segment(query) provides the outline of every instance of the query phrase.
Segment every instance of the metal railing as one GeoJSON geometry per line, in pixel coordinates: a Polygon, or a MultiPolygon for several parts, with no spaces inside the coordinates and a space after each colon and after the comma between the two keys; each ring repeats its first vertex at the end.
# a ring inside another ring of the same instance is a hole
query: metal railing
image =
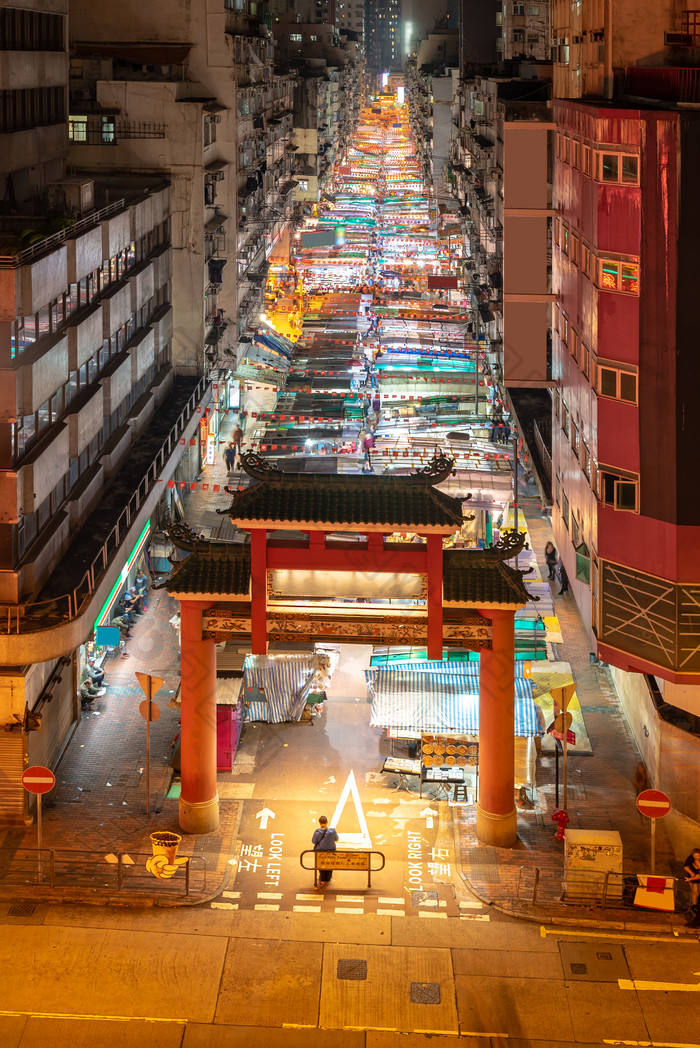
{"type": "Polygon", "coordinates": [[[63,888],[75,888],[96,893],[109,892],[136,892],[169,897],[178,896],[202,895],[206,893],[207,874],[205,857],[198,855],[191,855],[172,878],[158,879],[146,870],[146,862],[152,854],[116,852],[106,855],[104,851],[100,852],[65,849],[50,849],[18,848],[7,862],[0,850],[0,887],[27,887],[52,889],[63,888]]]}
{"type": "Polygon", "coordinates": [[[0,256],[0,268],[14,268],[25,264],[34,258],[83,232],[87,231],[106,218],[124,209],[126,199],[122,198],[78,220],[67,228],[59,231],[39,241],[15,255],[7,256],[0,256]]]}
{"type": "MultiPolygon", "coordinates": [[[[538,867],[520,866],[518,873],[515,902],[530,905],[560,903],[565,905],[607,908],[626,908],[632,905],[636,888],[640,887],[636,873],[603,871],[569,870],[562,872],[538,867]]],[[[668,876],[665,881],[672,882],[675,897],[678,878],[668,876]]]]}
{"type": "Polygon", "coordinates": [[[148,496],[156,485],[169,457],[177,447],[179,439],[204,395],[209,379],[203,376],[198,383],[137,487],[104,541],[100,550],[71,592],[54,598],[0,607],[0,630],[10,634],[18,634],[39,632],[78,617],[87,605],[106,574],[133,522],[136,518],[148,496]]]}

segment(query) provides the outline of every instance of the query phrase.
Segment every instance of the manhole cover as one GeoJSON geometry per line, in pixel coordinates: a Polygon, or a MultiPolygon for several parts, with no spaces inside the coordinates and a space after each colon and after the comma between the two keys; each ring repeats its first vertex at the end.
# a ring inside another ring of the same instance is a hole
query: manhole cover
{"type": "Polygon", "coordinates": [[[31,916],[35,910],[35,906],[28,902],[20,902],[11,905],[8,910],[8,916],[17,917],[31,916]]]}
{"type": "Polygon", "coordinates": [[[441,996],[440,985],[436,983],[428,983],[412,982],[410,985],[410,999],[411,1003],[422,1004],[440,1004],[441,996]]]}
{"type": "Polygon", "coordinates": [[[622,946],[614,945],[605,950],[599,950],[592,944],[565,942],[558,943],[566,978],[587,980],[593,982],[616,982],[621,978],[629,978],[629,971],[622,946]]]}
{"type": "Polygon", "coordinates": [[[337,978],[341,980],[367,980],[367,961],[362,959],[344,959],[337,962],[337,978]]]}
{"type": "Polygon", "coordinates": [[[437,891],[425,891],[413,890],[411,893],[411,902],[412,906],[417,907],[422,905],[426,905],[436,907],[439,901],[439,896],[437,891]]]}

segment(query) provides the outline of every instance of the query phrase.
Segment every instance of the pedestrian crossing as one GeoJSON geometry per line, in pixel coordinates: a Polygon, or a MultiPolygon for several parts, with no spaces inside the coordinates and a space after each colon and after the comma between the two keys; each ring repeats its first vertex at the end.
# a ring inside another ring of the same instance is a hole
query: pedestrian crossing
{"type": "Polygon", "coordinates": [[[212,910],[250,910],[264,912],[291,912],[305,914],[335,914],[344,916],[417,917],[428,920],[445,920],[451,917],[464,921],[491,921],[491,916],[484,904],[475,899],[460,900],[425,899],[417,906],[411,905],[410,892],[404,897],[350,895],[344,892],[326,889],[322,891],[289,893],[275,892],[260,892],[244,896],[242,891],[223,891],[219,898],[209,903],[212,910]]]}

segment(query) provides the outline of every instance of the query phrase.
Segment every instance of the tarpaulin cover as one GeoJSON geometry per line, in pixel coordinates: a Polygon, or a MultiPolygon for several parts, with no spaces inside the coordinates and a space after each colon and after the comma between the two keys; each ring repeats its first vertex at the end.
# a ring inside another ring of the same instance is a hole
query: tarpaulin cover
{"type": "MultiPolygon", "coordinates": [[[[372,726],[388,728],[396,731],[438,733],[479,734],[479,708],[478,675],[462,669],[472,664],[454,664],[455,672],[441,668],[446,664],[438,663],[441,669],[428,672],[416,668],[380,667],[366,672],[368,689],[373,699],[370,722],[372,726]]],[[[529,678],[515,677],[515,736],[532,736],[542,734],[533,697],[529,678]]]]}
{"type": "Polygon", "coordinates": [[[252,720],[262,720],[272,723],[300,720],[315,674],[315,668],[311,656],[251,656],[247,657],[244,666],[244,701],[247,707],[247,717],[252,720]]]}

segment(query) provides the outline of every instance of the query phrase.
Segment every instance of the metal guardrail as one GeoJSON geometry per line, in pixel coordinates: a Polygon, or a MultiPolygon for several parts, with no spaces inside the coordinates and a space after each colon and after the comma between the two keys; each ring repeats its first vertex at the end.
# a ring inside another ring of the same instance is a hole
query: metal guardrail
{"type": "Polygon", "coordinates": [[[189,856],[188,862],[183,864],[172,878],[158,879],[147,871],[146,862],[152,854],[116,852],[107,857],[104,852],[99,852],[65,849],[44,849],[18,848],[7,860],[0,850],[0,887],[78,888],[97,892],[146,892],[163,896],[185,896],[205,894],[207,883],[205,857],[197,855],[189,856]]]}
{"type": "Polygon", "coordinates": [[[146,499],[155,486],[167,460],[177,446],[180,436],[194,414],[210,380],[203,376],[198,383],[132,496],[109,533],[99,552],[71,592],[49,600],[0,607],[0,632],[15,634],[39,632],[78,617],[98,587],[120,548],[123,539],[146,499]]]}
{"type": "Polygon", "coordinates": [[[78,220],[69,227],[61,230],[39,241],[15,255],[7,256],[0,256],[0,268],[16,268],[29,262],[34,258],[55,247],[66,240],[74,237],[92,228],[98,223],[113,214],[124,209],[126,205],[125,199],[122,198],[78,220]]]}
{"type": "MultiPolygon", "coordinates": [[[[603,909],[628,907],[639,884],[636,872],[624,872],[572,870],[558,872],[537,867],[521,866],[519,870],[516,893],[516,901],[532,905],[556,902],[573,906],[598,906],[603,909]]],[[[676,892],[677,878],[668,876],[666,880],[673,882],[674,896],[676,892]]]]}

